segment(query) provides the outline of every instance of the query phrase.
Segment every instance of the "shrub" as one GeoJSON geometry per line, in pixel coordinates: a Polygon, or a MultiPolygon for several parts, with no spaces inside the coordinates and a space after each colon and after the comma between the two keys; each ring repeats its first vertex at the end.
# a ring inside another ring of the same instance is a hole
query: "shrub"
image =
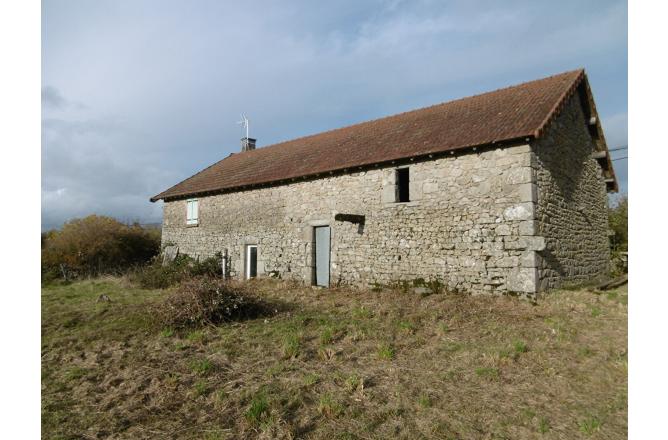
{"type": "Polygon", "coordinates": [[[156,228],[145,228],[137,224],[127,225],[109,217],[92,215],[84,218],[72,220],[64,224],[61,230],[48,232],[42,235],[42,279],[48,281],[57,277],[70,278],[108,273],[118,273],[138,264],[144,264],[159,253],[160,245],[160,230],[156,228]]]}
{"type": "Polygon", "coordinates": [[[167,264],[162,264],[162,259],[158,256],[154,257],[152,261],[149,265],[139,267],[130,274],[130,280],[138,284],[143,288],[165,288],[170,287],[188,279],[199,276],[207,276],[212,277],[222,275],[221,259],[222,255],[218,252],[215,257],[210,257],[201,261],[193,259],[187,255],[179,255],[171,262],[167,264]]]}
{"type": "Polygon", "coordinates": [[[155,316],[163,327],[178,329],[197,327],[207,324],[217,324],[228,321],[246,319],[259,316],[270,310],[265,303],[248,292],[246,287],[239,283],[203,276],[184,281],[176,291],[155,307],[155,316]]]}

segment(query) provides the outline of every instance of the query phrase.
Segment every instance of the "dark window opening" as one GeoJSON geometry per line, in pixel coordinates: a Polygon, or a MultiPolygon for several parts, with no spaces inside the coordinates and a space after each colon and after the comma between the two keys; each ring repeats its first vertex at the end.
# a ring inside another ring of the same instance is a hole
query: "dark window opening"
{"type": "Polygon", "coordinates": [[[396,170],[397,201],[398,202],[409,202],[409,168],[401,168],[396,170]]]}
{"type": "Polygon", "coordinates": [[[257,245],[251,245],[247,246],[246,255],[246,278],[248,279],[257,277],[257,245]]]}

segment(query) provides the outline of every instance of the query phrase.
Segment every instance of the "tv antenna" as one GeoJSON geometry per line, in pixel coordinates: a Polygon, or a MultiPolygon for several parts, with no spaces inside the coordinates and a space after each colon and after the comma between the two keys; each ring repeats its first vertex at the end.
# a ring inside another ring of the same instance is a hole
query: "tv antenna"
{"type": "Polygon", "coordinates": [[[243,133],[243,129],[245,129],[245,138],[248,139],[249,137],[249,121],[245,114],[241,112],[241,120],[236,123],[242,125],[242,135],[243,133]]]}

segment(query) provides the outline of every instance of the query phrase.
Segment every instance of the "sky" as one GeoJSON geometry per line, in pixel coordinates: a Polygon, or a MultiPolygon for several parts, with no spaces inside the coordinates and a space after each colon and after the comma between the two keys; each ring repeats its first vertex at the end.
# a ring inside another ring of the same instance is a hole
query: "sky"
{"type": "MultiPolygon", "coordinates": [[[[241,148],[240,112],[247,113],[257,147],[479,93],[582,67],[586,69],[609,148],[627,146],[628,48],[627,3],[619,1],[348,1],[326,2],[301,1],[263,2],[140,0],[42,0],[42,230],[57,228],[70,219],[94,213],[142,223],[161,222],[162,202],[150,203],[149,198],[241,148]]],[[[613,161],[623,194],[627,192],[627,159],[613,161]]],[[[628,149],[612,152],[613,158],[628,156],[628,149]]]]}

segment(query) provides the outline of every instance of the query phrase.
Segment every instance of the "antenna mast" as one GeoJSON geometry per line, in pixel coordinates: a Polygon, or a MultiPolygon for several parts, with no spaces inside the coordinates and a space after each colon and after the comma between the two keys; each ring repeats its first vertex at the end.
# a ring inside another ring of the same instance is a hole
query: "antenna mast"
{"type": "MultiPolygon", "coordinates": [[[[255,144],[256,140],[249,137],[249,120],[243,112],[241,115],[241,120],[237,123],[242,125],[242,131],[245,127],[245,137],[241,138],[242,147],[242,151],[249,151],[255,149],[255,144]]],[[[243,135],[243,130],[242,133],[243,135]]]]}
{"type": "Polygon", "coordinates": [[[241,121],[237,121],[239,122],[237,123],[242,125],[242,131],[245,127],[245,138],[248,139],[249,137],[249,121],[245,114],[241,112],[241,121]]]}

